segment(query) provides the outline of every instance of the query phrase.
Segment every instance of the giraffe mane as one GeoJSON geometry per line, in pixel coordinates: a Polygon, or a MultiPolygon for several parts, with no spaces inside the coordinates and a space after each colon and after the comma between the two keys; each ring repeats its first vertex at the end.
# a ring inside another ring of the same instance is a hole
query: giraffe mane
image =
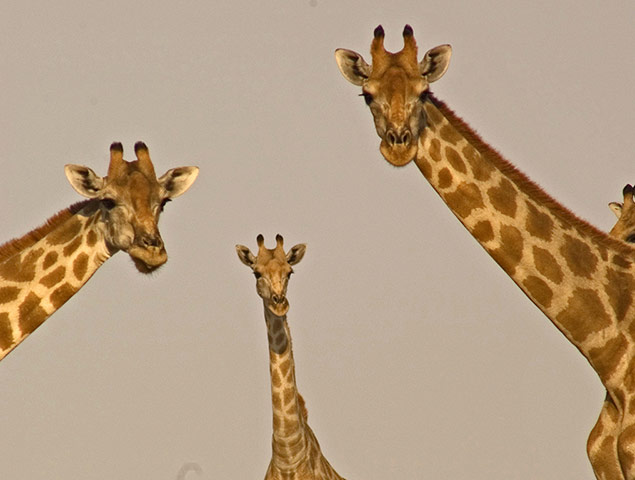
{"type": "Polygon", "coordinates": [[[607,248],[613,249],[631,257],[635,251],[631,246],[620,240],[612,237],[578,216],[558,202],[525,174],[507,160],[495,149],[487,143],[461,118],[456,114],[442,101],[430,93],[429,98],[432,102],[452,124],[484,157],[490,161],[504,174],[514,181],[520,190],[547,206],[556,216],[572,226],[588,234],[591,238],[607,248]]]}
{"type": "Polygon", "coordinates": [[[23,250],[30,247],[40,240],[64,222],[80,211],[88,204],[95,200],[85,200],[76,203],[59,212],[48,219],[44,224],[29,232],[21,237],[12,239],[0,246],[0,263],[23,250]]]}

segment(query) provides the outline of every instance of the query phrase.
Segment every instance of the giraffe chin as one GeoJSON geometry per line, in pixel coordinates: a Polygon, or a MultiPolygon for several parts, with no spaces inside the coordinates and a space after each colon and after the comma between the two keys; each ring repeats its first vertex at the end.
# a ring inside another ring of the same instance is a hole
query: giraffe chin
{"type": "Polygon", "coordinates": [[[267,303],[267,308],[275,315],[281,317],[287,314],[287,313],[289,309],[289,305],[288,300],[285,299],[283,303],[279,304],[271,303],[267,303]]]}
{"type": "Polygon", "coordinates": [[[380,152],[391,165],[398,167],[404,166],[411,162],[416,156],[418,148],[416,144],[407,145],[401,144],[391,146],[384,140],[382,140],[380,146],[380,152]]]}
{"type": "Polygon", "coordinates": [[[155,271],[167,262],[167,253],[163,250],[154,254],[146,251],[145,249],[132,247],[128,252],[138,271],[144,274],[149,274],[155,271]]]}

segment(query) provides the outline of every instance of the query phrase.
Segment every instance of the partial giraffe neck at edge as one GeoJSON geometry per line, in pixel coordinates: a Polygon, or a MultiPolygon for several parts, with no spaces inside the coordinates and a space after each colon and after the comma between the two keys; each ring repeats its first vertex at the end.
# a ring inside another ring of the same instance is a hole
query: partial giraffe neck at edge
{"type": "Polygon", "coordinates": [[[430,95],[424,106],[428,121],[419,139],[420,145],[415,162],[422,173],[466,228],[506,272],[591,363],[610,393],[623,397],[623,379],[629,367],[627,354],[633,345],[633,320],[635,313],[630,293],[633,289],[635,268],[631,260],[635,250],[622,242],[611,238],[578,218],[551,198],[488,145],[444,104],[430,95]]]}
{"type": "Polygon", "coordinates": [[[96,201],[89,200],[75,204],[52,217],[42,226],[0,247],[0,361],[24,340],[83,286],[111,254],[96,221],[101,214],[96,201]]]}

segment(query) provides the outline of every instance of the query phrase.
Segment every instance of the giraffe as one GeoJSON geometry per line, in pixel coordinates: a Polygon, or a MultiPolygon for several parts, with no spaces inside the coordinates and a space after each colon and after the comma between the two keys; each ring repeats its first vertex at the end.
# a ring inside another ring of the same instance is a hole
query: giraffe
{"type": "MultiPolygon", "coordinates": [[[[384,32],[381,26],[376,27],[371,45],[372,65],[367,64],[361,55],[351,50],[339,49],[334,52],[338,66],[345,79],[362,88],[362,96],[370,108],[381,143],[380,151],[387,161],[397,167],[406,165],[412,161],[464,226],[530,299],[586,358],[605,386],[619,434],[601,462],[590,457],[597,479],[635,479],[635,308],[632,297],[635,281],[634,249],[629,245],[602,232],[580,219],[552,198],[484,141],[444,103],[430,93],[429,86],[447,71],[451,54],[450,45],[442,45],[429,50],[419,63],[413,29],[407,24],[403,31],[404,48],[395,54],[384,49],[384,32]]],[[[596,425],[590,440],[596,437],[600,426],[596,425]]]]}
{"type": "Polygon", "coordinates": [[[50,218],[44,225],[0,247],[0,361],[82,287],[108,258],[120,250],[128,253],[139,271],[145,274],[153,272],[167,261],[167,254],[158,227],[158,220],[165,203],[182,194],[192,185],[198,174],[198,167],[176,167],[157,179],[147,146],[142,141],[135,144],[136,161],[128,162],[123,159],[123,147],[121,143],[113,143],[110,147],[110,160],[107,176],[102,178],[88,167],[70,164],[65,166],[65,175],[76,192],[89,199],[74,204],[50,218]]]}
{"type": "Polygon", "coordinates": [[[289,278],[293,271],[292,267],[301,261],[305,253],[306,244],[295,245],[285,254],[282,235],[276,235],[276,247],[270,250],[264,246],[264,237],[259,234],[257,238],[258,250],[257,255],[252,254],[248,247],[241,245],[235,246],[240,261],[250,268],[256,277],[257,294],[263,299],[265,320],[268,334],[273,418],[272,457],[264,480],[298,480],[309,479],[338,480],[342,479],[331,466],[322,453],[318,441],[308,423],[308,414],[304,400],[298,392],[295,377],[295,364],[293,356],[290,332],[287,320],[289,305],[286,295],[289,278]]]}

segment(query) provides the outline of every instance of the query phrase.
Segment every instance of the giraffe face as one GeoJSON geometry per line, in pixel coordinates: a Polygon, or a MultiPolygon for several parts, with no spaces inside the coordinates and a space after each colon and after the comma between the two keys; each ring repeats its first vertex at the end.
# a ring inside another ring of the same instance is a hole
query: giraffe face
{"type": "Polygon", "coordinates": [[[262,235],[258,235],[257,240],[259,250],[256,256],[245,246],[237,245],[236,249],[239,259],[252,270],[256,279],[257,294],[262,298],[266,308],[276,316],[285,316],[289,309],[289,304],[286,295],[289,279],[293,271],[292,266],[300,262],[306,252],[306,244],[300,244],[293,247],[285,254],[283,247],[283,239],[281,235],[276,236],[277,246],[273,249],[267,249],[264,245],[264,239],[262,235]]]}
{"type": "Polygon", "coordinates": [[[618,218],[617,222],[611,230],[609,234],[614,237],[618,238],[628,243],[635,243],[635,202],[633,196],[635,189],[632,185],[626,185],[623,190],[623,203],[612,202],[608,205],[618,218]]]}
{"type": "Polygon", "coordinates": [[[66,174],[72,186],[81,194],[98,202],[100,213],[98,217],[106,244],[112,253],[121,250],[129,254],[138,270],[143,273],[149,273],[157,269],[167,261],[167,254],[158,227],[159,217],[166,203],[185,192],[195,180],[198,174],[198,167],[181,167],[169,170],[166,174],[157,179],[146,146],[139,141],[135,146],[138,161],[130,162],[123,160],[123,149],[121,144],[116,143],[111,146],[111,160],[107,177],[99,177],[88,167],[73,165],[66,165],[66,174]]]}
{"type": "Polygon", "coordinates": [[[337,63],[341,72],[349,82],[362,87],[362,96],[372,112],[377,133],[381,139],[380,151],[386,160],[394,166],[403,166],[415,158],[418,150],[419,138],[426,125],[426,118],[423,106],[429,92],[429,84],[439,79],[447,70],[451,54],[451,47],[447,45],[438,46],[428,51],[420,63],[417,59],[417,48],[411,28],[407,24],[403,31],[404,47],[400,52],[394,53],[387,52],[383,46],[384,32],[381,26],[376,27],[371,47],[372,65],[368,65],[360,54],[350,50],[338,49],[335,53],[337,63]]]}

